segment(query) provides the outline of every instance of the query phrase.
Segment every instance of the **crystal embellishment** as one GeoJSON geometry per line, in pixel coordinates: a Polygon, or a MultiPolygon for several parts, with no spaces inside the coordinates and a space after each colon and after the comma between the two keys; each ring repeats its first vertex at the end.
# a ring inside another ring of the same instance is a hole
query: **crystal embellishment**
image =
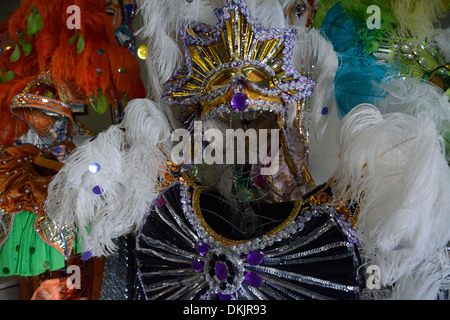
{"type": "Polygon", "coordinates": [[[232,98],[231,100],[231,104],[234,110],[235,109],[237,111],[243,111],[247,108],[248,104],[247,100],[249,99],[245,93],[235,93],[232,98]]]}
{"type": "Polygon", "coordinates": [[[96,163],[91,163],[88,168],[91,173],[95,173],[99,172],[101,167],[100,164],[96,163]]]}
{"type": "Polygon", "coordinates": [[[245,241],[237,246],[228,246],[215,239],[202,226],[192,209],[192,201],[196,191],[180,182],[174,182],[161,196],[167,201],[164,207],[153,206],[138,237],[139,242],[136,248],[139,262],[139,277],[147,299],[215,300],[294,299],[316,298],[320,299],[335,298],[355,299],[359,296],[363,279],[358,277],[359,262],[355,237],[349,223],[330,206],[313,206],[306,209],[278,232],[245,241]],[[328,276],[327,270],[330,262],[343,269],[348,277],[344,279],[336,279],[328,276]],[[176,204],[181,203],[180,208],[176,204]]]}
{"type": "Polygon", "coordinates": [[[255,250],[255,251],[250,252],[247,257],[247,262],[251,265],[260,265],[264,260],[264,254],[263,252],[259,250],[255,250]]]}
{"type": "MultiPolygon", "coordinates": [[[[214,27],[203,24],[184,24],[180,30],[184,57],[184,66],[176,69],[169,80],[165,82],[162,98],[168,105],[184,105],[187,109],[196,107],[199,103],[207,105],[212,101],[233,89],[236,84],[241,83],[264,96],[282,99],[277,103],[277,108],[283,109],[285,104],[299,101],[310,96],[316,83],[297,70],[293,63],[293,54],[296,32],[294,28],[278,29],[280,28],[266,29],[251,16],[246,4],[243,0],[228,1],[226,6],[221,10],[216,11],[219,21],[214,27]],[[262,76],[262,81],[250,79],[247,75],[253,71],[262,76]],[[224,75],[229,78],[216,87],[214,80],[224,75]]],[[[241,109],[245,108],[243,103],[235,105],[241,109]]]]}

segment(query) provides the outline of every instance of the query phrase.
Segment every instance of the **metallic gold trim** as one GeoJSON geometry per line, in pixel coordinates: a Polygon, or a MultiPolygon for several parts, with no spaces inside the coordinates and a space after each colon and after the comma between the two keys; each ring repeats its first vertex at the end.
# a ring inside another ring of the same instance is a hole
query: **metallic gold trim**
{"type": "MultiPolygon", "coordinates": [[[[194,189],[192,199],[192,203],[194,212],[196,217],[202,226],[205,230],[214,240],[219,242],[225,246],[236,246],[248,242],[252,241],[254,239],[244,240],[232,240],[225,237],[221,235],[216,232],[211,228],[203,217],[201,210],[200,203],[200,197],[202,192],[208,188],[206,187],[198,187],[194,189]]],[[[268,237],[276,234],[280,232],[290,224],[298,215],[303,201],[299,200],[294,202],[294,207],[289,216],[279,225],[268,232],[256,238],[260,238],[266,236],[268,237]]]]}
{"type": "Polygon", "coordinates": [[[34,228],[36,232],[42,240],[50,246],[57,250],[62,256],[68,257],[72,249],[74,243],[75,235],[75,231],[72,227],[68,226],[60,226],[52,220],[45,214],[40,214],[36,219],[34,223],[34,228]]]}

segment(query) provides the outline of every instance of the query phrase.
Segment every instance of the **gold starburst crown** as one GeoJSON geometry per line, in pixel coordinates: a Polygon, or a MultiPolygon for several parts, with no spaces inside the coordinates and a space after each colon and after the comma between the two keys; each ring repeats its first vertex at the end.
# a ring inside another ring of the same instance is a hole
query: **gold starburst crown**
{"type": "Polygon", "coordinates": [[[180,31],[184,56],[184,66],[175,70],[171,78],[164,85],[163,100],[170,105],[183,105],[188,114],[196,110],[202,116],[219,112],[236,112],[252,110],[268,110],[282,113],[287,103],[297,102],[311,95],[315,82],[301,74],[292,63],[292,55],[296,34],[294,28],[282,29],[265,29],[252,18],[243,0],[230,1],[221,9],[215,9],[219,21],[214,27],[203,24],[184,24],[180,31]]]}

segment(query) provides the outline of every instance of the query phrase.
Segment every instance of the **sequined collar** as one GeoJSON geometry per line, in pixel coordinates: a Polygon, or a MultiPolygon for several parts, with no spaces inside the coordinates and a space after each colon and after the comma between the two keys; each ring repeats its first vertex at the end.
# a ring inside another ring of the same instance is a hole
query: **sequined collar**
{"type": "Polygon", "coordinates": [[[136,250],[138,265],[137,273],[146,299],[163,299],[202,300],[225,299],[241,300],[294,299],[359,299],[361,287],[360,264],[356,240],[349,226],[333,207],[325,205],[315,206],[305,203],[305,207],[293,209],[290,217],[295,216],[293,220],[287,219],[283,225],[262,236],[242,242],[222,243],[223,239],[216,239],[195,214],[193,199],[204,192],[200,187],[199,191],[181,182],[175,182],[163,190],[150,210],[137,237],[136,250]]]}
{"type": "Polygon", "coordinates": [[[278,235],[292,223],[297,216],[300,210],[301,206],[301,201],[295,201],[294,206],[290,214],[284,221],[274,228],[260,236],[249,240],[233,240],[225,237],[221,235],[217,232],[209,225],[205,219],[201,210],[200,201],[201,193],[208,189],[205,187],[198,187],[194,189],[192,197],[192,211],[188,211],[187,215],[194,214],[198,224],[216,241],[220,243],[225,246],[230,246],[237,247],[242,246],[249,242],[251,243],[255,243],[259,242],[263,239],[270,239],[278,235]]]}

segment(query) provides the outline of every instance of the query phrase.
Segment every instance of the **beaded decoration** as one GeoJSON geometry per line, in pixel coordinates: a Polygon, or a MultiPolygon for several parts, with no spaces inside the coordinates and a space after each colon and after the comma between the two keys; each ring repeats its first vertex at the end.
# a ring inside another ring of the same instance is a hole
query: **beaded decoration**
{"type": "Polygon", "coordinates": [[[358,271],[360,266],[355,233],[333,207],[325,206],[295,205],[287,220],[266,234],[247,240],[232,240],[211,231],[202,215],[204,209],[199,209],[198,189],[193,189],[180,182],[175,182],[165,190],[147,215],[142,229],[137,238],[136,252],[139,264],[138,275],[146,299],[215,300],[229,300],[342,299],[358,299],[360,295],[362,279],[358,271]],[[340,272],[328,272],[331,265],[340,272]]]}
{"type": "Polygon", "coordinates": [[[184,118],[188,118],[199,105],[201,117],[219,112],[233,112],[271,110],[282,114],[286,104],[297,102],[311,95],[315,82],[301,74],[292,63],[292,57],[296,34],[295,29],[265,29],[250,15],[244,0],[227,1],[226,6],[215,11],[219,21],[214,27],[203,24],[184,24],[180,31],[181,35],[185,66],[176,69],[170,79],[164,84],[163,101],[170,105],[181,105],[186,107],[184,118]]]}

